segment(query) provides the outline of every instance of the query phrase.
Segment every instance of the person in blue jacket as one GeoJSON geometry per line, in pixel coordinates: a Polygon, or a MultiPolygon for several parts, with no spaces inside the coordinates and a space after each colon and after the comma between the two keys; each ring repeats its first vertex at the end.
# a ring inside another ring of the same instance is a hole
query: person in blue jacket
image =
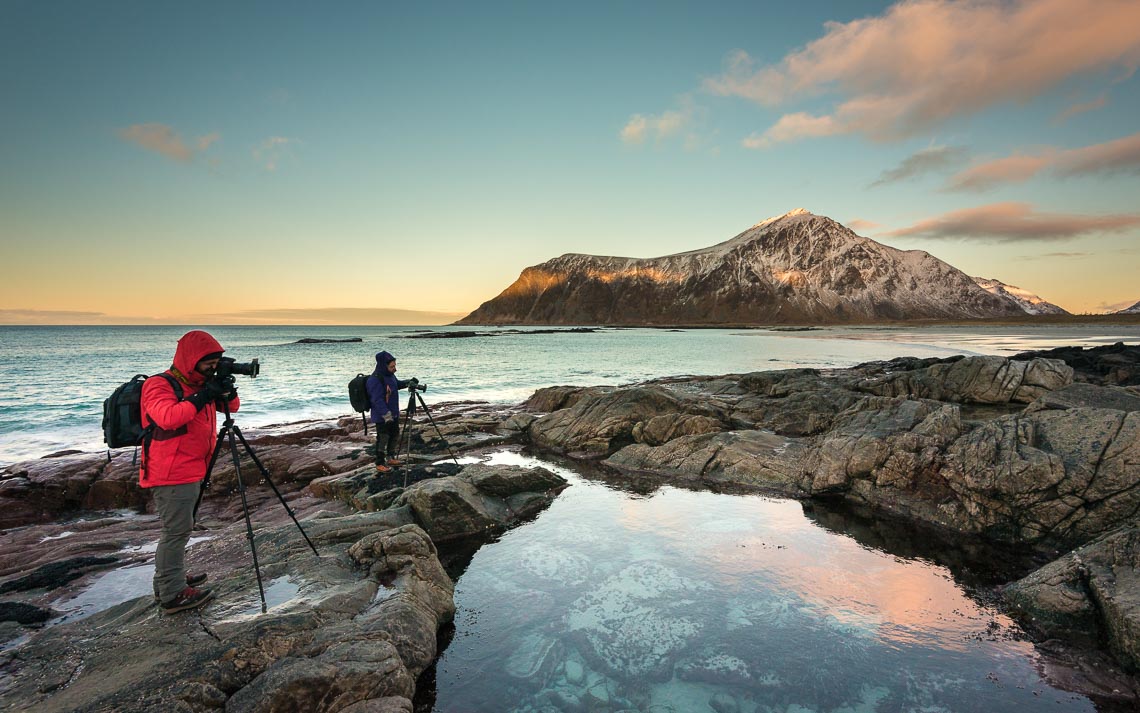
{"type": "Polygon", "coordinates": [[[376,367],[365,383],[371,406],[371,420],[376,426],[376,470],[381,473],[389,472],[394,466],[403,465],[397,458],[400,408],[398,391],[407,387],[409,382],[397,379],[396,374],[397,369],[396,358],[386,351],[382,351],[376,354],[376,367]]]}

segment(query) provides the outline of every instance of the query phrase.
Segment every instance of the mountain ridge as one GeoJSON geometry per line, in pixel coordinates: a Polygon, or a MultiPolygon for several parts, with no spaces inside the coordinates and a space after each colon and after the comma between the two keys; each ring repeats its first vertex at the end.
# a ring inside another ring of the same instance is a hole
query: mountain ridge
{"type": "Polygon", "coordinates": [[[756,224],[729,239],[705,248],[652,258],[637,258],[568,253],[523,270],[516,281],[455,324],[603,324],[627,326],[782,324],[848,324],[915,319],[967,319],[1026,315],[1022,306],[1008,296],[987,291],[971,277],[926,252],[899,250],[858,235],[834,220],[799,208],[756,224]]]}

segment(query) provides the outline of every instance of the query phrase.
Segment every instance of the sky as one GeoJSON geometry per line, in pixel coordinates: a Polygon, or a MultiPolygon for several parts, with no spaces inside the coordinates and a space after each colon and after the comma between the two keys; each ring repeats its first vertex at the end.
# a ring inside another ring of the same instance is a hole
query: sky
{"type": "Polygon", "coordinates": [[[1140,3],[1135,0],[971,0],[743,2],[176,3],[0,0],[0,324],[242,323],[439,324],[458,318],[505,289],[524,268],[568,252],[650,258],[717,244],[769,217],[803,207],[895,248],[925,250],[973,276],[999,279],[1078,313],[1103,313],[1140,301],[1140,3]]]}

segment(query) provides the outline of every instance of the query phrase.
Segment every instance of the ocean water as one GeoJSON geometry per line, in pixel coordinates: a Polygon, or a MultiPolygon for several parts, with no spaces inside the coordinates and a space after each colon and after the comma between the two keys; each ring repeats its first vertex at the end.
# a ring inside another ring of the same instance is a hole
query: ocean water
{"type": "MultiPolygon", "coordinates": [[[[467,328],[243,326],[207,327],[239,362],[258,357],[263,370],[258,378],[237,377],[243,405],[237,422],[245,427],[348,415],[347,383],[356,373],[372,371],[376,351],[386,350],[396,355],[401,378],[419,377],[429,388],[423,395],[427,404],[474,399],[505,403],[519,403],[540,387],[561,384],[583,385],[618,384],[671,375],[736,373],[797,367],[841,367],[904,355],[1001,354],[1068,344],[1089,345],[1140,340],[1140,327],[1093,327],[882,329],[840,328],[808,331],[605,329],[590,333],[518,334],[505,330],[479,330],[501,334],[471,338],[409,339],[425,331],[471,331],[467,328]],[[363,339],[354,343],[296,344],[301,338],[355,338],[363,339]]],[[[118,385],[137,373],[154,374],[169,366],[177,339],[188,327],[0,327],[0,466],[66,449],[100,451],[102,402],[118,385]]]]}

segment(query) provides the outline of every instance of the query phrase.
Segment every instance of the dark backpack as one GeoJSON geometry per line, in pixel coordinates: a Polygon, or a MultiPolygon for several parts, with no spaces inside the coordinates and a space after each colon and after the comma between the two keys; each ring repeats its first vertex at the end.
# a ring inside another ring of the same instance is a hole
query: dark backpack
{"type": "Polygon", "coordinates": [[[371,409],[371,402],[367,391],[366,384],[369,375],[359,374],[348,382],[348,391],[350,403],[354,411],[361,413],[364,426],[365,436],[368,432],[367,425],[367,420],[363,415],[371,409]]]}
{"type": "MultiPolygon", "coordinates": [[[[120,386],[104,401],[102,425],[105,443],[109,449],[136,446],[143,442],[145,436],[154,431],[152,426],[144,428],[141,422],[141,409],[140,404],[143,385],[148,376],[144,374],[139,374],[120,386]]],[[[177,398],[182,401],[184,392],[181,384],[172,376],[164,372],[158,375],[166,379],[171,385],[177,398]]]]}

